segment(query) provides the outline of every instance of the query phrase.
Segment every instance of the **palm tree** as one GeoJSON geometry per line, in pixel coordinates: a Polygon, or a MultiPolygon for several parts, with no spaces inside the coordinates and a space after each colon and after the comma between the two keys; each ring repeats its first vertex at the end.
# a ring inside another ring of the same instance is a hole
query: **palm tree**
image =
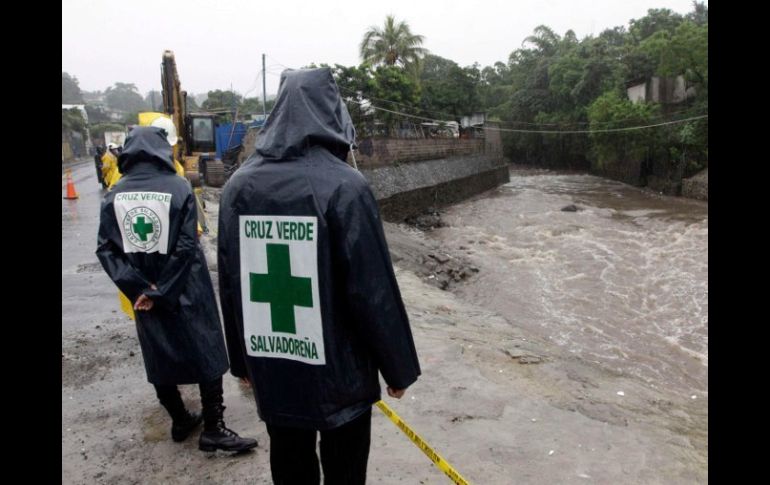
{"type": "Polygon", "coordinates": [[[412,67],[419,63],[420,58],[427,53],[427,49],[421,47],[424,40],[424,36],[412,34],[409,26],[405,21],[396,22],[394,16],[388,15],[383,29],[376,26],[371,26],[364,36],[360,46],[360,54],[363,61],[374,65],[382,63],[392,66],[398,63],[405,67],[412,67]]]}
{"type": "Polygon", "coordinates": [[[547,56],[553,56],[562,40],[561,37],[550,28],[544,25],[540,25],[534,29],[534,34],[525,38],[522,44],[530,43],[534,45],[538,51],[547,56]]]}

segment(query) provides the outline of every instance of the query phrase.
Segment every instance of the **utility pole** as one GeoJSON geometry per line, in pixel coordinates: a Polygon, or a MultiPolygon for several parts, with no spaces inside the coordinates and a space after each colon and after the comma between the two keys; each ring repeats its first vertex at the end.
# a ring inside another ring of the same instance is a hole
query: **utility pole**
{"type": "Polygon", "coordinates": [[[262,61],[263,91],[263,115],[264,117],[263,124],[266,120],[266,80],[265,59],[265,55],[263,52],[262,57],[262,61]]]}
{"type": "Polygon", "coordinates": [[[234,124],[236,120],[237,111],[235,94],[232,83],[231,82],[230,89],[232,105],[232,117],[233,115],[232,123],[234,124]]]}

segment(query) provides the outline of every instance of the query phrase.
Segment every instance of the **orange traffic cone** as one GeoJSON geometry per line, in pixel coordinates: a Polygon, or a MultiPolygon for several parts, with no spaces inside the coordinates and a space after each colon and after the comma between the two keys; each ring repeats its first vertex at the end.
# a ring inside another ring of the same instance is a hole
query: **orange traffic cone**
{"type": "Polygon", "coordinates": [[[66,173],[67,173],[67,181],[66,186],[67,194],[62,198],[67,199],[77,199],[78,195],[75,189],[74,182],[73,182],[70,169],[68,169],[66,173]]]}

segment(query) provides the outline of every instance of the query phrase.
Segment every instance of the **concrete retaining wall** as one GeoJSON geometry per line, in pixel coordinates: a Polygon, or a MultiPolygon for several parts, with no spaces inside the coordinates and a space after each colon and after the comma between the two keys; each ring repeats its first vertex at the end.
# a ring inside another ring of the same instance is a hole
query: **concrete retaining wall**
{"type": "Polygon", "coordinates": [[[379,203],[384,218],[394,221],[422,212],[429,208],[454,203],[509,181],[508,166],[503,159],[499,132],[493,129],[485,129],[484,138],[475,139],[383,140],[374,139],[362,142],[356,160],[360,170],[368,180],[379,203]]]}

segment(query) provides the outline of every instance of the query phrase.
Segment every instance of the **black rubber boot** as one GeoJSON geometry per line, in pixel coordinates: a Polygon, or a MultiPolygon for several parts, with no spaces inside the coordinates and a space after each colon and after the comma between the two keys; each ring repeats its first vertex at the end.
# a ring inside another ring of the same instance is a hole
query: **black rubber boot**
{"type": "Polygon", "coordinates": [[[178,442],[184,441],[200,424],[202,422],[203,418],[201,413],[191,413],[186,411],[186,417],[178,420],[174,418],[171,432],[173,441],[178,442]]]}
{"type": "Polygon", "coordinates": [[[179,392],[177,386],[163,386],[155,385],[156,393],[161,403],[168,412],[172,419],[172,425],[171,434],[173,441],[178,442],[184,441],[198,426],[202,421],[202,415],[199,413],[191,413],[186,409],[179,392]]]}
{"type": "Polygon", "coordinates": [[[248,438],[243,438],[233,431],[226,427],[223,418],[224,407],[223,398],[222,379],[220,378],[214,381],[200,384],[201,396],[203,411],[204,429],[199,438],[199,449],[203,451],[212,452],[217,450],[241,452],[255,448],[258,444],[256,439],[248,438]]]}

